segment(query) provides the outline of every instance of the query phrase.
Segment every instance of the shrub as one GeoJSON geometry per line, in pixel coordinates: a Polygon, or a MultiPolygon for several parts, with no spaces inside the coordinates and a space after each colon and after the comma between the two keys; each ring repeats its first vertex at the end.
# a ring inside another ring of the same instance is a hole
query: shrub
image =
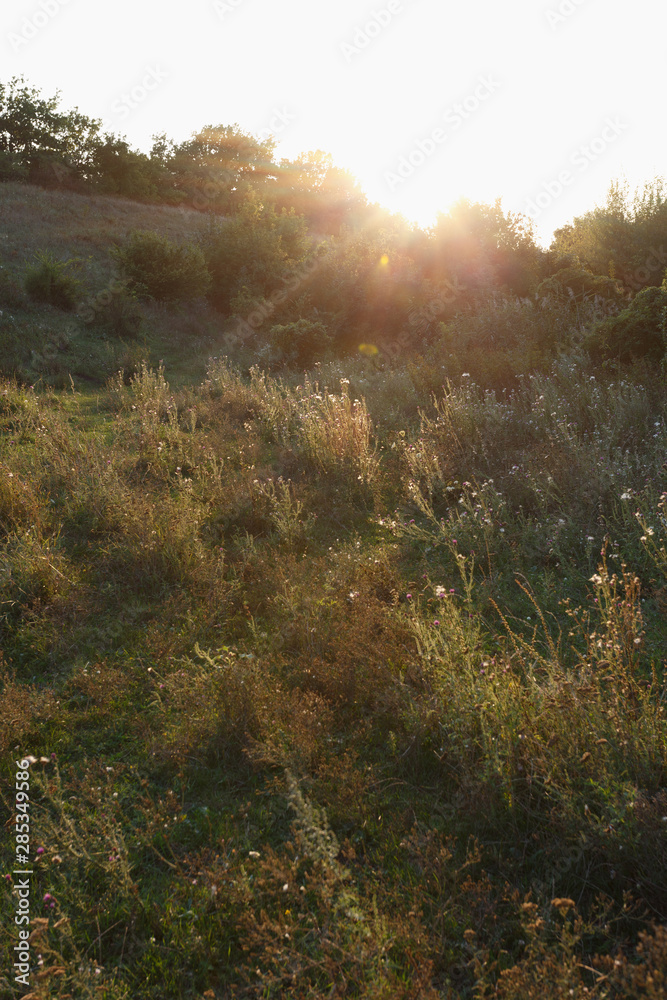
{"type": "Polygon", "coordinates": [[[574,254],[564,254],[557,257],[552,274],[540,283],[537,289],[537,297],[555,296],[561,303],[571,298],[579,302],[595,297],[601,298],[612,302],[618,302],[623,292],[621,284],[611,277],[595,274],[574,254]]]}
{"type": "Polygon", "coordinates": [[[82,282],[71,272],[80,266],[81,261],[75,257],[61,262],[50,252],[38,252],[35,257],[37,263],[27,269],[25,277],[25,290],[32,299],[53,305],[66,311],[73,310],[79,298],[82,282]]]}
{"type": "MultiPolygon", "coordinates": [[[[246,210],[233,219],[214,225],[204,238],[204,250],[212,279],[212,285],[209,297],[215,308],[226,314],[238,309],[239,303],[235,300],[242,291],[248,308],[256,308],[259,301],[280,290],[279,302],[293,297],[300,284],[298,267],[305,259],[308,250],[305,223],[302,218],[286,213],[279,215],[269,210],[258,211],[251,208],[246,210]]],[[[269,316],[277,309],[275,298],[270,307],[269,316]]]]}
{"type": "Polygon", "coordinates": [[[317,357],[322,355],[330,344],[331,340],[325,325],[321,322],[315,322],[305,319],[300,319],[295,322],[272,326],[269,336],[272,345],[280,354],[280,360],[287,365],[293,364],[305,367],[312,365],[317,357]]]}
{"type": "Polygon", "coordinates": [[[592,357],[596,360],[615,358],[622,362],[628,362],[634,358],[643,357],[658,360],[664,356],[667,339],[667,286],[660,288],[652,286],[644,289],[637,294],[629,306],[616,316],[607,318],[596,325],[589,339],[588,347],[592,357]]]}
{"type": "Polygon", "coordinates": [[[210,278],[202,250],[192,244],[176,245],[166,237],[154,232],[137,232],[133,233],[125,247],[114,247],[112,255],[129,282],[129,287],[141,296],[154,298],[159,301],[177,301],[196,299],[206,294],[210,283],[210,278]]]}

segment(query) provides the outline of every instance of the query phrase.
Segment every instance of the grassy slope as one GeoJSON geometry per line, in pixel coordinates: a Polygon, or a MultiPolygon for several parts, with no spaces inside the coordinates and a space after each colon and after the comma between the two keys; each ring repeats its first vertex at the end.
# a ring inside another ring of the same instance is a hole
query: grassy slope
{"type": "MultiPolygon", "coordinates": [[[[4,788],[11,788],[15,757],[30,752],[53,761],[31,768],[34,875],[32,915],[47,918],[34,943],[46,976],[32,981],[39,997],[175,998],[240,996],[489,997],[502,969],[501,997],[659,997],[667,944],[658,927],[636,957],[637,933],[665,918],[667,745],[664,712],[665,586],[665,380],[647,371],[614,385],[566,359],[549,380],[529,381],[507,404],[461,382],[431,406],[427,366],[383,373],[360,361],[324,366],[314,374],[335,393],[241,377],[220,364],[200,383],[181,317],[155,316],[154,348],[161,351],[160,322],[179,368],[178,391],[149,367],[131,384],[71,393],[29,389],[7,380],[0,388],[0,633],[4,654],[0,724],[4,788]]],[[[0,186],[17,245],[74,252],[95,245],[99,281],[105,278],[103,242],[134,228],[200,224],[179,211],[0,186]],[[76,243],[63,240],[76,212],[76,243]],[[50,233],[39,227],[52,211],[50,233]]],[[[32,307],[22,321],[51,325],[61,317],[32,307]]],[[[3,928],[11,927],[15,896],[3,897],[3,928]]],[[[5,934],[2,975],[10,968],[11,935],[5,934]]],[[[1,856],[12,870],[10,826],[1,856]]]]}
{"type": "MultiPolygon", "coordinates": [[[[207,358],[220,338],[221,319],[201,303],[168,315],[158,306],[142,306],[143,329],[138,342],[127,338],[120,341],[103,336],[101,329],[86,324],[75,314],[33,305],[18,294],[15,299],[0,303],[0,367],[29,381],[39,379],[60,387],[69,385],[69,374],[74,375],[76,385],[101,384],[120,367],[133,367],[140,356],[171,361],[172,377],[202,377],[207,358]]],[[[37,252],[48,251],[61,260],[77,258],[82,262],[78,274],[88,299],[103,291],[117,275],[108,251],[114,244],[123,242],[133,230],[154,230],[178,242],[195,238],[206,227],[205,215],[188,209],[145,205],[117,198],[53,191],[17,184],[1,184],[0,189],[0,266],[13,282],[21,286],[26,269],[37,252]]]]}
{"type": "Polygon", "coordinates": [[[86,276],[101,285],[111,276],[108,255],[110,245],[125,239],[132,230],[155,230],[175,240],[188,239],[200,232],[204,224],[202,213],[192,210],[162,206],[143,205],[124,199],[105,196],[93,196],[60,191],[54,191],[13,183],[0,184],[0,250],[8,266],[17,270],[39,250],[49,250],[63,256],[76,256],[92,259],[86,276]]]}

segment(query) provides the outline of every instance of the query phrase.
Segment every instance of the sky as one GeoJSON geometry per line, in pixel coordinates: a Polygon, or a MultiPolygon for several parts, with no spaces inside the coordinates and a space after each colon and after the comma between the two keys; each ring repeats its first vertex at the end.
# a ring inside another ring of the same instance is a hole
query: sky
{"type": "Polygon", "coordinates": [[[112,0],[5,0],[0,11],[0,81],[21,75],[47,98],[60,90],[62,107],[102,119],[107,130],[125,136],[133,147],[149,151],[153,134],[164,132],[179,142],[206,124],[238,124],[247,132],[276,138],[278,159],[321,148],[354,174],[370,199],[426,227],[460,197],[489,203],[500,197],[504,210],[530,215],[539,241],[547,246],[554,229],[604,202],[611,180],[627,178],[631,187],[667,173],[667,137],[663,67],[667,6],[652,0],[470,0],[466,4],[439,0],[336,0],[112,0]]]}

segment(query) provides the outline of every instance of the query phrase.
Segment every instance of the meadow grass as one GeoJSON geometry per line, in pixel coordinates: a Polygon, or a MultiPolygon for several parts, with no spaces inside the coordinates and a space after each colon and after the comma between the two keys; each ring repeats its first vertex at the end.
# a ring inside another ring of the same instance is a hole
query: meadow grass
{"type": "MultiPolygon", "coordinates": [[[[5,379],[0,388],[0,628],[3,650],[0,736],[7,782],[16,754],[46,758],[32,767],[32,844],[35,855],[36,997],[473,997],[661,997],[665,968],[667,761],[664,672],[667,520],[664,467],[667,398],[662,377],[647,370],[621,376],[589,369],[575,356],[559,358],[550,374],[525,378],[501,398],[462,377],[430,396],[405,374],[356,363],[278,380],[254,368],[244,375],[228,358],[212,360],[200,384],[171,386],[166,367],[139,360],[133,373],[118,373],[97,396],[5,379]]],[[[3,989],[8,989],[12,935],[3,939],[3,989]]],[[[10,928],[13,902],[10,876],[2,904],[10,928]]],[[[3,844],[6,871],[11,870],[10,837],[3,844]]]]}

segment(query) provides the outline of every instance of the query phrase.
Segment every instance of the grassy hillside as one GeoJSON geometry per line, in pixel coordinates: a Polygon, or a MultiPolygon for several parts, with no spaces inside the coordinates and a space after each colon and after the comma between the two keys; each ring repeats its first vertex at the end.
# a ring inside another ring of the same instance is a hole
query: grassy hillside
{"type": "Polygon", "coordinates": [[[134,229],[152,229],[173,238],[183,239],[198,234],[204,226],[202,213],[190,209],[141,204],[130,200],[106,196],[83,195],[71,192],[51,190],[15,183],[0,184],[0,206],[2,222],[2,252],[8,267],[14,267],[31,257],[36,251],[46,249],[65,255],[90,258],[89,277],[102,283],[109,277],[108,247],[115,241],[121,241],[134,229]]]}
{"type": "Polygon", "coordinates": [[[76,311],[69,313],[29,301],[23,290],[23,280],[27,267],[34,263],[36,253],[47,252],[62,261],[77,260],[76,277],[81,283],[81,301],[93,300],[118,276],[109,252],[114,245],[123,243],[134,230],[154,231],[180,243],[198,237],[206,228],[206,215],[193,210],[140,204],[124,199],[47,190],[15,183],[5,183],[0,185],[0,369],[26,380],[67,387],[71,374],[76,384],[101,384],[122,366],[134,370],[140,358],[171,359],[172,365],[186,376],[201,375],[221,332],[221,318],[201,302],[167,314],[159,304],[143,304],[139,310],[143,323],[139,338],[109,336],[95,324],[86,323],[76,311]]]}
{"type": "MultiPolygon", "coordinates": [[[[32,989],[38,998],[364,997],[369,998],[659,998],[665,995],[667,959],[667,731],[664,670],[667,641],[667,388],[659,365],[600,369],[575,348],[500,396],[416,353],[385,369],[371,357],[328,361],[279,378],[225,357],[200,361],[224,324],[214,312],[146,308],[147,343],[105,345],[93,329],[81,330],[34,387],[7,371],[0,387],[0,733],[5,808],[12,815],[16,762],[31,754],[32,989]],[[103,375],[110,368],[129,350],[124,375],[103,375]]],[[[108,200],[37,193],[42,214],[57,216],[42,230],[37,206],[20,215],[21,189],[2,185],[5,266],[38,246],[73,255],[93,246],[88,281],[106,281],[104,243],[137,228],[194,233],[202,217],[108,200]]],[[[27,302],[3,311],[3,338],[14,320],[21,330],[3,356],[37,330],[54,330],[65,314],[27,302]]],[[[2,926],[14,928],[12,822],[3,841],[2,926]]],[[[0,983],[10,996],[13,932],[5,930],[0,983]]]]}

